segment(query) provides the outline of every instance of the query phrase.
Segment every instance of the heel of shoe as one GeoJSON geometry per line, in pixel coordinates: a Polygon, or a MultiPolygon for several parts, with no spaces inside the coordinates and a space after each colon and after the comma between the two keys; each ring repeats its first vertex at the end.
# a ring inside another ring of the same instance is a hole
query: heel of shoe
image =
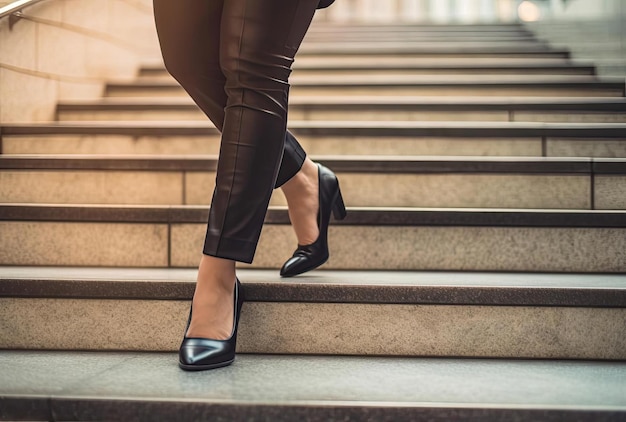
{"type": "Polygon", "coordinates": [[[336,220],[342,220],[346,218],[347,214],[346,208],[344,202],[341,192],[341,191],[338,186],[337,196],[334,202],[332,209],[333,215],[336,220]]]}

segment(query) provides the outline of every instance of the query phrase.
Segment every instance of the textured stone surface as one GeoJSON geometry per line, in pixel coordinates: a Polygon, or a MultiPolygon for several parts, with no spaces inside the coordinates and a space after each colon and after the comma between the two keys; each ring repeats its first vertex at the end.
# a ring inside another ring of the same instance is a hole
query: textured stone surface
{"type": "Polygon", "coordinates": [[[213,192],[215,185],[215,172],[186,172],[184,176],[185,186],[185,204],[195,204],[210,205],[213,192]]]}
{"type": "Polygon", "coordinates": [[[509,114],[507,110],[503,109],[499,111],[463,111],[456,110],[447,112],[443,111],[395,110],[366,110],[362,111],[338,110],[308,110],[298,108],[289,112],[290,119],[295,120],[313,121],[318,120],[346,120],[350,121],[355,120],[378,121],[378,120],[439,121],[509,121],[509,114]]]}
{"type": "Polygon", "coordinates": [[[219,149],[219,140],[216,136],[196,137],[152,137],[148,136],[138,137],[115,135],[86,135],[82,136],[70,135],[48,135],[44,136],[3,136],[3,153],[8,154],[138,154],[173,154],[177,155],[210,154],[217,154],[219,149]]]}
{"type": "Polygon", "coordinates": [[[417,174],[413,175],[399,174],[390,175],[350,174],[340,174],[340,181],[345,201],[353,206],[376,206],[382,203],[388,206],[410,207],[473,208],[537,208],[590,209],[590,184],[588,176],[539,175],[489,174],[417,174]]]}
{"type": "Polygon", "coordinates": [[[461,356],[625,359],[626,309],[546,308],[407,305],[307,304],[285,303],[269,305],[261,303],[246,303],[246,316],[242,317],[240,350],[257,353],[284,353],[374,355],[461,356]]]}
{"type": "Polygon", "coordinates": [[[595,185],[595,207],[598,209],[626,209],[626,176],[596,175],[594,179],[595,185]]]}
{"type": "Polygon", "coordinates": [[[0,348],[35,349],[106,350],[146,350],[150,351],[175,350],[185,329],[186,315],[189,311],[189,302],[169,301],[162,301],[47,299],[1,299],[3,324],[0,330],[0,348]]]}
{"type": "Polygon", "coordinates": [[[47,171],[5,170],[0,173],[0,201],[11,203],[65,203],[74,204],[78,203],[91,204],[155,204],[178,205],[183,203],[183,176],[181,172],[121,171],[77,171],[67,170],[47,171]]]}
{"type": "Polygon", "coordinates": [[[547,156],[554,157],[614,157],[621,158],[626,157],[626,138],[622,139],[570,139],[548,138],[546,142],[546,150],[547,156]]]}
{"type": "MultiPolygon", "coordinates": [[[[322,155],[344,154],[353,155],[432,155],[501,156],[541,156],[541,138],[474,138],[464,139],[421,137],[417,138],[351,137],[334,138],[324,137],[298,136],[299,140],[310,155],[322,155]]],[[[3,151],[7,154],[38,154],[42,153],[57,154],[208,154],[218,154],[219,140],[215,136],[200,137],[144,137],[136,138],[124,136],[100,135],[87,136],[58,135],[54,136],[3,136],[3,151]]]]}
{"type": "MultiPolygon", "coordinates": [[[[264,225],[257,250],[254,266],[262,268],[278,268],[293,252],[297,244],[296,238],[290,227],[270,225],[264,225]]],[[[174,224],[171,230],[172,245],[171,250],[171,266],[176,267],[183,267],[196,266],[200,258],[206,230],[206,225],[200,224],[174,224]]],[[[240,264],[241,267],[250,267],[246,264],[240,264]]]]}
{"type": "Polygon", "coordinates": [[[616,113],[598,112],[561,112],[561,113],[541,111],[534,112],[526,111],[516,111],[512,114],[514,115],[513,121],[554,122],[576,122],[585,123],[589,122],[606,123],[626,122],[626,113],[614,112],[616,113]]]}
{"type": "Polygon", "coordinates": [[[206,120],[207,118],[200,110],[180,111],[173,110],[169,111],[147,110],[117,110],[95,110],[61,111],[57,116],[59,121],[107,121],[111,120],[122,121],[148,121],[152,120],[156,121],[171,120],[206,120]]]}
{"type": "Polygon", "coordinates": [[[541,156],[541,138],[472,138],[418,137],[414,138],[349,136],[339,138],[325,137],[297,136],[299,140],[309,155],[330,155],[334,154],[357,155],[425,155],[444,156],[448,155],[467,156],[541,156]]]}
{"type": "MultiPolygon", "coordinates": [[[[625,411],[623,378],[625,369],[622,363],[448,359],[383,358],[366,357],[276,356],[241,355],[230,367],[203,373],[185,373],[179,370],[173,353],[145,354],[132,353],[24,352],[5,351],[0,354],[0,393],[8,404],[25,395],[20,379],[35,383],[47,373],[59,374],[54,378],[62,390],[52,392],[44,379],[40,388],[43,397],[55,395],[49,404],[56,420],[171,420],[175,419],[232,420],[303,420],[310,421],[369,420],[409,420],[458,421],[470,419],[520,421],[555,421],[569,420],[601,422],[619,420],[625,411]],[[102,369],[95,374],[78,373],[70,369],[74,366],[102,369]]],[[[21,415],[19,407],[12,415],[21,415]]]]}
{"type": "Polygon", "coordinates": [[[152,224],[79,223],[49,222],[7,222],[1,221],[0,226],[2,237],[0,244],[0,262],[4,265],[53,265],[148,266],[164,267],[168,265],[168,231],[166,225],[152,224]]]}
{"type": "MultiPolygon", "coordinates": [[[[313,109],[305,107],[290,107],[289,116],[290,120],[307,121],[323,120],[328,121],[356,121],[361,120],[370,121],[391,120],[406,121],[499,121],[534,122],[581,122],[607,123],[626,122],[626,116],[619,112],[605,112],[583,111],[574,112],[564,111],[528,111],[508,110],[505,104],[500,111],[483,110],[473,111],[460,110],[440,111],[412,110],[408,107],[404,109],[400,108],[394,110],[376,109],[374,105],[368,110],[335,109],[331,107],[327,110],[317,108],[313,109]]],[[[129,110],[120,106],[119,110],[104,109],[62,110],[56,115],[60,121],[105,121],[110,120],[133,121],[159,121],[168,120],[172,121],[191,120],[201,121],[208,119],[202,112],[196,109],[181,109],[161,110],[137,109],[129,110]]]]}
{"type": "MultiPolygon", "coordinates": [[[[292,96],[320,96],[337,95],[341,96],[358,95],[371,95],[432,96],[436,95],[451,96],[532,96],[569,97],[596,97],[600,96],[611,97],[623,97],[623,88],[599,88],[592,87],[586,88],[566,87],[561,89],[554,87],[521,86],[517,88],[513,87],[500,87],[496,85],[489,87],[466,85],[468,86],[451,87],[431,86],[425,85],[421,86],[371,87],[335,87],[294,85],[290,91],[292,96]]],[[[141,93],[146,96],[147,91],[129,89],[125,96],[133,96],[141,93]]]]}
{"type": "MultiPolygon", "coordinates": [[[[533,208],[590,209],[590,185],[589,176],[490,174],[375,174],[339,173],[339,179],[341,184],[344,200],[352,206],[377,206],[381,204],[388,206],[406,207],[533,208]]],[[[186,195],[186,204],[209,204],[213,190],[215,177],[213,173],[188,172],[185,176],[186,195]]],[[[287,205],[284,196],[280,191],[275,191],[271,205],[287,205]]]]}
{"type": "MultiPolygon", "coordinates": [[[[471,227],[386,227],[336,226],[329,229],[331,258],[324,268],[331,269],[446,270],[605,272],[626,272],[626,231],[622,229],[471,227]]],[[[293,252],[297,243],[290,227],[266,225],[263,230],[253,265],[258,268],[279,268],[293,252]]],[[[172,266],[196,266],[204,239],[205,225],[173,225],[172,230],[172,266]]]]}
{"type": "MultiPolygon", "coordinates": [[[[400,305],[246,302],[242,313],[238,351],[250,353],[430,356],[602,359],[626,359],[626,308],[527,307],[448,305],[400,305]]],[[[18,349],[123,350],[168,351],[176,349],[183,333],[189,306],[189,301],[41,299],[17,299],[0,299],[3,324],[0,347],[18,349]]]]}

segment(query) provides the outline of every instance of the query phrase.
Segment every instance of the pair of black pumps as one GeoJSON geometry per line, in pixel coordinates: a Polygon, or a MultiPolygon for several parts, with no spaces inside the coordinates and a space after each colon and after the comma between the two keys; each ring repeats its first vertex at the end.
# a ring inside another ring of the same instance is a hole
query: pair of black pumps
{"type": "MultiPolygon", "coordinates": [[[[336,175],[330,169],[318,164],[319,192],[319,206],[318,217],[319,235],[317,240],[309,245],[299,245],[291,258],[286,261],[280,271],[280,275],[284,277],[292,277],[314,269],[325,263],[329,258],[328,241],[328,229],[331,212],[337,220],[343,220],[347,214],[336,175]]],[[[183,370],[194,371],[213,369],[229,365],[235,360],[235,355],[238,324],[243,301],[241,282],[237,279],[235,284],[234,315],[233,329],[229,338],[225,340],[217,340],[202,338],[194,338],[185,336],[179,350],[179,365],[183,370]]],[[[186,329],[187,333],[191,319],[191,310],[186,329]]]]}

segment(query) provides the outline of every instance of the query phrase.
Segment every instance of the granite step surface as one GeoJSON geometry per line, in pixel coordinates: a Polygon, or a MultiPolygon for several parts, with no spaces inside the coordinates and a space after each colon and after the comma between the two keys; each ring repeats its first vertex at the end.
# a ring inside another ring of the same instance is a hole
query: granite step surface
{"type": "Polygon", "coordinates": [[[351,22],[348,26],[340,24],[322,21],[317,23],[311,29],[312,32],[333,32],[337,31],[356,32],[370,32],[374,31],[383,32],[393,31],[402,32],[406,31],[411,32],[433,32],[442,33],[457,32],[461,33],[474,32],[527,32],[528,30],[525,25],[517,23],[477,23],[473,24],[457,23],[448,23],[444,24],[436,23],[420,23],[419,27],[412,23],[396,23],[390,24],[382,22],[373,24],[367,23],[351,22]]]}
{"type": "Polygon", "coordinates": [[[344,32],[340,30],[332,32],[317,32],[312,27],[307,34],[303,43],[315,42],[355,42],[360,43],[381,42],[400,42],[403,40],[410,42],[430,42],[434,43],[443,42],[452,42],[456,41],[463,42],[525,42],[532,41],[541,42],[543,39],[530,32],[524,32],[520,31],[495,33],[491,32],[457,33],[452,32],[396,31],[391,30],[383,32],[378,31],[374,33],[365,31],[357,32],[344,32]]]}
{"type": "MultiPolygon", "coordinates": [[[[376,206],[382,204],[389,207],[489,208],[618,209],[626,210],[626,159],[487,157],[414,157],[312,156],[314,160],[334,170],[339,176],[344,199],[350,206],[376,206]]],[[[0,155],[0,203],[39,203],[209,205],[214,186],[217,156],[144,156],[8,155],[0,155]]],[[[275,190],[271,205],[286,205],[286,201],[280,190],[275,190]]]]}
{"type": "Polygon", "coordinates": [[[371,420],[386,421],[464,421],[469,420],[615,422],[623,420],[626,414],[624,382],[626,366],[620,362],[546,361],[380,357],[334,357],[312,356],[239,355],[235,363],[229,367],[203,373],[185,373],[177,368],[175,353],[27,352],[2,351],[0,355],[0,419],[7,420],[122,420],[147,421],[196,420],[297,421],[315,422],[371,420]]]}
{"type": "MultiPolygon", "coordinates": [[[[622,123],[551,123],[529,122],[467,122],[355,121],[346,122],[336,121],[290,121],[289,127],[310,155],[400,155],[455,156],[614,157],[626,157],[626,125],[622,123]]],[[[117,122],[65,122],[10,124],[0,125],[0,151],[4,154],[150,154],[180,155],[217,154],[219,149],[219,133],[210,122],[179,121],[175,122],[117,122]]]]}
{"type": "Polygon", "coordinates": [[[404,49],[419,50],[437,47],[443,50],[452,49],[456,47],[482,48],[486,50],[502,48],[549,48],[550,44],[546,41],[532,37],[527,37],[523,39],[506,37],[492,36],[488,38],[482,38],[478,40],[474,40],[461,36],[457,36],[452,39],[447,39],[444,37],[434,37],[436,41],[429,39],[416,39],[409,37],[401,36],[397,36],[384,39],[378,39],[378,34],[375,36],[369,35],[369,39],[349,40],[339,38],[330,42],[328,38],[320,40],[314,36],[310,38],[306,37],[301,46],[300,51],[323,49],[330,48],[331,50],[344,49],[369,50],[370,48],[375,51],[381,48],[404,49]]]}
{"type": "MultiPolygon", "coordinates": [[[[300,71],[326,69],[333,69],[337,70],[345,68],[354,70],[363,69],[415,69],[417,73],[422,69],[422,73],[427,69],[435,69],[429,74],[445,74],[460,68],[472,69],[476,71],[483,69],[501,69],[514,68],[527,69],[522,74],[532,74],[532,67],[561,68],[572,68],[578,66],[585,66],[594,67],[592,62],[573,61],[567,57],[499,57],[495,58],[483,57],[461,57],[457,58],[441,56],[423,57],[399,56],[379,57],[374,60],[370,57],[364,56],[298,56],[293,64],[294,76],[298,75],[300,71]]],[[[146,62],[138,75],[142,77],[162,76],[166,74],[162,61],[156,62],[146,62]]]]}
{"type": "MultiPolygon", "coordinates": [[[[572,97],[555,98],[529,97],[512,98],[508,97],[409,97],[404,96],[376,97],[367,96],[341,97],[312,96],[295,98],[289,105],[289,118],[294,121],[322,120],[326,121],[385,120],[412,121],[508,121],[577,122],[626,122],[626,99],[618,97],[580,98],[572,97]]],[[[58,104],[56,114],[58,121],[135,121],[158,120],[172,121],[177,120],[207,120],[205,116],[191,100],[179,97],[149,101],[141,98],[104,98],[99,100],[65,101],[58,104]]]]}
{"type": "MultiPolygon", "coordinates": [[[[358,77],[352,74],[331,79],[320,77],[307,77],[293,78],[290,93],[294,98],[303,95],[311,96],[366,95],[423,96],[522,96],[526,97],[539,96],[566,96],[571,97],[590,96],[625,97],[625,86],[623,78],[604,78],[600,80],[588,75],[529,75],[522,77],[514,75],[477,75],[460,78],[453,75],[436,76],[424,75],[397,76],[391,79],[383,75],[365,75],[358,77]]],[[[105,88],[105,97],[133,97],[186,96],[185,92],[177,83],[160,79],[150,80],[145,78],[132,82],[108,82],[105,88]]]]}
{"type": "MultiPolygon", "coordinates": [[[[574,210],[454,209],[383,207],[349,207],[347,219],[330,225],[331,257],[325,269],[391,270],[533,271],[568,272],[626,272],[626,212],[617,210],[574,210]]],[[[48,265],[162,267],[193,267],[197,265],[206,229],[208,206],[130,206],[72,204],[67,205],[26,204],[0,204],[0,231],[4,235],[0,247],[0,265],[48,265]]],[[[269,207],[254,264],[255,268],[279,268],[294,251],[296,243],[285,207],[269,207]]]]}
{"type": "MultiPolygon", "coordinates": [[[[626,279],[624,275],[610,275],[428,272],[318,271],[292,279],[281,279],[276,271],[240,269],[238,273],[246,300],[242,313],[238,351],[244,353],[529,358],[590,359],[625,359],[626,279]]],[[[0,272],[0,314],[5,322],[0,347],[7,349],[109,350],[175,351],[183,331],[194,287],[196,270],[169,269],[1,267],[0,272]],[[146,333],[141,340],[136,337],[136,332],[146,333]]]]}
{"type": "MultiPolygon", "coordinates": [[[[322,75],[326,77],[333,77],[337,75],[345,75],[382,74],[389,76],[404,75],[428,75],[437,74],[441,75],[482,74],[507,75],[595,75],[595,66],[587,64],[575,64],[564,61],[546,60],[526,60],[522,62],[515,61],[507,62],[503,60],[485,61],[471,60],[464,61],[458,60],[454,62],[447,60],[429,60],[425,59],[417,61],[403,60],[365,61],[340,59],[332,60],[309,60],[305,58],[300,58],[294,63],[292,76],[309,76],[322,75]]],[[[171,77],[162,66],[141,68],[138,74],[138,78],[171,77]]]]}
{"type": "Polygon", "coordinates": [[[401,56],[420,57],[449,57],[453,58],[474,57],[483,57],[487,58],[500,57],[558,58],[570,58],[570,50],[553,48],[546,44],[536,43],[527,43],[523,45],[508,45],[504,43],[469,43],[463,46],[456,42],[440,43],[436,45],[427,42],[416,45],[399,43],[392,45],[388,43],[377,44],[367,43],[351,43],[347,44],[322,43],[303,45],[298,52],[298,57],[315,56],[385,57],[401,56]]]}

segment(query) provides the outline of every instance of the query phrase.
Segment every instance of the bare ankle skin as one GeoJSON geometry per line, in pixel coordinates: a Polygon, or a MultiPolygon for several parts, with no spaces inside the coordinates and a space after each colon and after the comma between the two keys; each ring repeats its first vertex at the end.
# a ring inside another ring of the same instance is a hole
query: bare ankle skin
{"type": "Polygon", "coordinates": [[[319,191],[318,168],[316,164],[307,157],[300,171],[281,187],[282,190],[287,200],[290,220],[294,229],[299,245],[308,245],[315,242],[319,235],[319,229],[317,219],[319,207],[319,191]]]}
{"type": "Polygon", "coordinates": [[[192,319],[186,337],[196,337],[220,340],[228,339],[232,333],[234,316],[234,289],[236,277],[234,261],[203,255],[200,262],[192,308],[192,319]]]}

